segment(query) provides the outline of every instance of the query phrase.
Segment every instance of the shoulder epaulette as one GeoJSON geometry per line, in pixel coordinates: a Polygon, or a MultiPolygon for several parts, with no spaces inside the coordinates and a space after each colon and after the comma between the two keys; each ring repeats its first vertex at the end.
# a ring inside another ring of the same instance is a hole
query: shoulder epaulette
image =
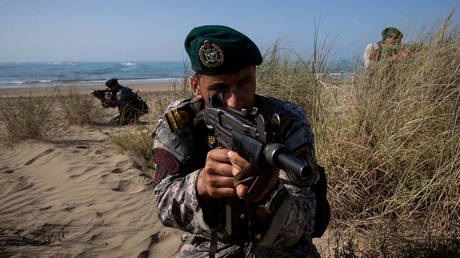
{"type": "Polygon", "coordinates": [[[166,113],[165,116],[171,131],[175,133],[182,129],[190,123],[193,122],[193,118],[195,114],[188,104],[184,106],[176,108],[178,109],[173,109],[166,113]]]}

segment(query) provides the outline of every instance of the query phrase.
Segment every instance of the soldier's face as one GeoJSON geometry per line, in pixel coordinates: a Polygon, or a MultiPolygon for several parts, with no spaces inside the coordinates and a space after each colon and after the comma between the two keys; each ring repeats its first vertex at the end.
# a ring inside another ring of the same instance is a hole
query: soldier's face
{"type": "Polygon", "coordinates": [[[388,38],[383,41],[382,42],[383,45],[389,47],[394,45],[400,43],[400,39],[394,38],[388,38]]]}
{"type": "Polygon", "coordinates": [[[193,76],[191,78],[191,86],[196,96],[204,99],[204,100],[207,105],[209,94],[216,94],[221,93],[223,97],[225,106],[237,109],[245,108],[248,109],[253,108],[256,84],[255,66],[249,66],[235,73],[218,75],[199,75],[199,79],[193,76]]]}

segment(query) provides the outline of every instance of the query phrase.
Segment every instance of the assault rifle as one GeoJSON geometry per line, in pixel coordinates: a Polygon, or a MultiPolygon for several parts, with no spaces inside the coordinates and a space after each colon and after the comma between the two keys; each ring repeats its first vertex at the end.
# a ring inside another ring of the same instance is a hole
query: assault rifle
{"type": "MultiPolygon", "coordinates": [[[[198,113],[194,121],[196,123],[203,120],[208,129],[212,130],[218,146],[235,151],[249,162],[253,166],[260,168],[274,167],[297,174],[295,175],[306,183],[314,184],[317,180],[318,176],[317,171],[304,160],[299,159],[292,155],[287,147],[280,142],[280,118],[278,114],[274,114],[268,123],[265,122],[264,117],[260,114],[256,116],[257,110],[253,109],[250,113],[247,109],[238,110],[223,106],[222,94],[208,96],[208,103],[203,110],[198,113]],[[252,115],[256,119],[249,119],[252,115]]],[[[244,241],[253,238],[250,227],[250,221],[242,216],[246,204],[237,198],[226,199],[224,232],[216,234],[220,234],[216,237],[225,241],[244,241]]]]}
{"type": "Polygon", "coordinates": [[[111,90],[110,89],[106,89],[104,90],[94,90],[92,93],[93,96],[99,99],[101,99],[105,98],[105,94],[111,92],[111,90]]]}

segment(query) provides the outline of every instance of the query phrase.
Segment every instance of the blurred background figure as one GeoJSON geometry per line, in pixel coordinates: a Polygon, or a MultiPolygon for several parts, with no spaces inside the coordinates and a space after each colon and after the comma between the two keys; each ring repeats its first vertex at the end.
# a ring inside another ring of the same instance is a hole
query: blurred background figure
{"type": "Polygon", "coordinates": [[[368,44],[366,48],[363,56],[365,69],[369,68],[369,65],[377,62],[383,60],[392,62],[390,61],[402,60],[406,58],[408,54],[408,49],[404,48],[401,42],[402,42],[403,35],[397,28],[389,27],[384,29],[381,33],[382,37],[381,41],[368,44]]]}
{"type": "Polygon", "coordinates": [[[102,106],[106,108],[111,107],[118,107],[119,113],[111,118],[111,121],[115,122],[121,125],[124,125],[137,122],[139,117],[144,114],[148,112],[148,107],[147,105],[138,94],[134,93],[131,89],[123,86],[118,83],[118,79],[113,78],[106,81],[105,85],[109,88],[109,90],[95,91],[93,93],[94,96],[101,100],[102,106]]]}

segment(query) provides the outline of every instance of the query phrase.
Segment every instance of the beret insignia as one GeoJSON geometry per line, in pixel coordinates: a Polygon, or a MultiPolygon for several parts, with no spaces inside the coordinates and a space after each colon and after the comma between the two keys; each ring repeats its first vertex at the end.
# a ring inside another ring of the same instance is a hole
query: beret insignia
{"type": "Polygon", "coordinates": [[[222,50],[219,46],[215,44],[210,42],[209,40],[205,40],[199,50],[199,58],[203,65],[209,68],[221,66],[223,64],[224,60],[224,55],[222,50]]]}
{"type": "Polygon", "coordinates": [[[155,169],[156,173],[155,176],[155,180],[157,183],[161,181],[165,174],[167,173],[171,175],[176,174],[179,170],[179,164],[177,158],[175,158],[172,154],[165,150],[157,148],[153,150],[153,160],[156,164],[155,169]]]}

